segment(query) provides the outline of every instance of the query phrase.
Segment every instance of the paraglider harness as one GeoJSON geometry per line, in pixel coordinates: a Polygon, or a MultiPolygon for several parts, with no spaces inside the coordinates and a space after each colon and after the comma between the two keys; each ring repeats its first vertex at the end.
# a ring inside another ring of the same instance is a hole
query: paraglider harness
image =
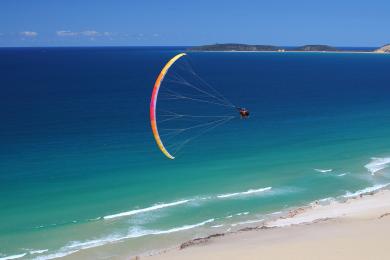
{"type": "Polygon", "coordinates": [[[247,108],[236,107],[239,112],[241,119],[246,119],[248,118],[250,114],[249,110],[245,109],[247,108]]]}

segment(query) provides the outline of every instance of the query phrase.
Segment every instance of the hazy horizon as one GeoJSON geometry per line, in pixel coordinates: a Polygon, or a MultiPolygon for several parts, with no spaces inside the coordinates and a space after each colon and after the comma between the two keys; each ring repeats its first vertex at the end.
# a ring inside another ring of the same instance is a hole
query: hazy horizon
{"type": "Polygon", "coordinates": [[[310,45],[326,45],[337,48],[362,48],[366,49],[375,48],[379,48],[388,44],[373,46],[338,46],[318,43],[314,44],[290,45],[277,45],[257,43],[249,44],[251,43],[208,43],[200,45],[78,45],[60,46],[62,45],[54,46],[56,45],[50,46],[0,46],[0,48],[187,48],[206,45],[221,44],[237,44],[258,45],[262,45],[267,46],[267,45],[285,48],[292,48],[310,45]]]}
{"type": "Polygon", "coordinates": [[[191,46],[218,43],[230,43],[265,44],[281,46],[296,46],[319,43],[334,46],[354,46],[358,47],[375,46],[382,46],[390,42],[387,32],[387,26],[390,22],[390,2],[382,0],[374,0],[369,3],[361,0],[340,2],[335,0],[320,3],[304,0],[291,1],[283,0],[277,2],[251,1],[242,1],[238,4],[234,1],[181,1],[177,0],[165,1],[133,2],[121,0],[106,1],[98,0],[74,1],[56,0],[19,1],[5,0],[0,2],[0,47],[93,46],[191,46]]]}

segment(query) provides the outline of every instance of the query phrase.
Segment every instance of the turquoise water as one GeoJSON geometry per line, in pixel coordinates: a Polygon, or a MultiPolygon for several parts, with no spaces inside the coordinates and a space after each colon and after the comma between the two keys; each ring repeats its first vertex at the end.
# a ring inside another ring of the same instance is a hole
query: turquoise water
{"type": "Polygon", "coordinates": [[[390,161],[390,131],[389,80],[390,56],[370,54],[282,53],[188,53],[192,64],[198,74],[236,104],[244,105],[252,112],[249,120],[235,119],[201,136],[184,147],[174,161],[166,159],[156,146],[149,125],[149,100],[154,81],[164,62],[182,50],[175,48],[35,48],[31,49],[0,49],[0,119],[0,257],[19,255],[28,258],[48,259],[89,248],[110,248],[132,254],[164,246],[203,234],[235,228],[237,223],[268,218],[269,214],[329,197],[337,197],[377,185],[388,183],[390,174],[386,169],[390,161]]]}

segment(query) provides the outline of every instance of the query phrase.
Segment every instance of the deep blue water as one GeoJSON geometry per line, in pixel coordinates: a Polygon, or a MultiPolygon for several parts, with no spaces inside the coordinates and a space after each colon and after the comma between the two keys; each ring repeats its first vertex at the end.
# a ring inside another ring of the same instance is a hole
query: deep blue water
{"type": "Polygon", "coordinates": [[[203,227],[262,217],[267,214],[327,197],[335,197],[371,186],[388,182],[388,173],[385,169],[371,176],[369,163],[379,163],[373,157],[385,159],[389,157],[390,95],[389,80],[390,56],[373,54],[323,53],[210,53],[189,52],[188,57],[197,73],[233,103],[250,109],[251,117],[247,120],[235,119],[201,136],[184,147],[174,161],[166,159],[156,146],[150,129],[149,104],[153,84],[162,66],[183,48],[2,48],[0,52],[0,256],[21,254],[40,249],[49,249],[44,254],[70,251],[69,244],[80,243],[75,249],[84,249],[82,242],[127,236],[131,244],[129,250],[151,249],[144,246],[162,243],[157,231],[171,231],[177,228],[206,222],[203,227]],[[107,220],[102,217],[129,211],[148,208],[158,203],[170,203],[190,200],[180,205],[107,220]],[[251,195],[241,195],[220,199],[218,195],[237,193],[272,187],[270,192],[255,192],[251,195]],[[226,219],[226,216],[247,212],[248,214],[226,219]],[[320,173],[314,169],[332,170],[326,174],[320,173]],[[149,236],[137,238],[130,237],[145,233],[149,236]]]}

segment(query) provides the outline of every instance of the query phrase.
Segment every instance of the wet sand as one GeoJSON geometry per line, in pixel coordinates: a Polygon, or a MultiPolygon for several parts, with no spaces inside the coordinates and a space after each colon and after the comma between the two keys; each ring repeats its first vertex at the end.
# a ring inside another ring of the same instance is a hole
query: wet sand
{"type": "Polygon", "coordinates": [[[141,256],[140,259],[156,260],[161,259],[249,259],[311,259],[390,259],[390,251],[387,247],[390,230],[390,191],[385,190],[377,193],[352,198],[343,203],[333,202],[328,205],[323,206],[315,204],[307,208],[300,208],[292,211],[286,216],[269,222],[257,227],[246,228],[241,231],[233,233],[216,235],[209,238],[188,241],[180,246],[152,256],[141,256]]]}

